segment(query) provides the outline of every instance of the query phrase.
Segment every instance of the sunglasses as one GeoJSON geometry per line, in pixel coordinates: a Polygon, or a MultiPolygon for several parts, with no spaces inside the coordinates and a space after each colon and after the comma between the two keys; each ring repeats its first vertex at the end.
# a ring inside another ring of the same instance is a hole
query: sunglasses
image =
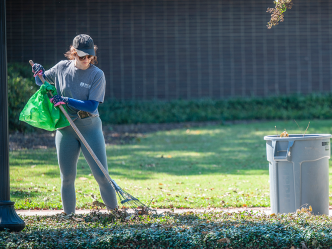
{"type": "Polygon", "coordinates": [[[78,55],[78,57],[80,61],[84,61],[86,58],[90,59],[94,56],[90,55],[86,55],[88,56],[79,57],[78,55]]]}

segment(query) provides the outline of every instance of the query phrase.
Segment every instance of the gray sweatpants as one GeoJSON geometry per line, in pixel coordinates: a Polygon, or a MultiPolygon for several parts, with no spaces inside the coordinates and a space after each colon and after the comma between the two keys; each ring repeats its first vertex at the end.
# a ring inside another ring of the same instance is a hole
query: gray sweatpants
{"type": "MultiPolygon", "coordinates": [[[[59,167],[60,167],[61,187],[61,194],[64,211],[66,214],[75,213],[76,201],[75,186],[74,186],[77,170],[77,165],[79,154],[81,149],[85,158],[89,165],[94,177],[99,185],[101,196],[108,209],[113,209],[117,207],[117,203],[116,194],[113,188],[104,175],[92,157],[71,126],[64,128],[56,131],[56,145],[59,167]]],[[[75,124],[106,170],[108,170],[106,153],[105,142],[102,130],[102,123],[99,117],[87,117],[89,118],[75,120],[75,124]]]]}

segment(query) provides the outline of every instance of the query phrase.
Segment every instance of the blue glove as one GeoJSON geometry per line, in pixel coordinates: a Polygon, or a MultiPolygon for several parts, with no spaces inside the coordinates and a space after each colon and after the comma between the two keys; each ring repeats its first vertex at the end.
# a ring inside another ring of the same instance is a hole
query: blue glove
{"type": "Polygon", "coordinates": [[[34,77],[38,76],[39,75],[43,75],[45,71],[45,70],[42,65],[41,65],[37,63],[35,63],[32,67],[32,72],[34,73],[34,77]]]}
{"type": "Polygon", "coordinates": [[[54,95],[50,100],[52,104],[53,102],[54,106],[60,106],[58,105],[68,104],[68,97],[63,97],[58,95],[54,95]]]}

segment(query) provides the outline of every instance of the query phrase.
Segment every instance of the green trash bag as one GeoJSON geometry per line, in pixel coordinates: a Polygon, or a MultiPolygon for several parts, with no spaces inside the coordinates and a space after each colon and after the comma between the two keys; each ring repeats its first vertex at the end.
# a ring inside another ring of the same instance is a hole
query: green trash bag
{"type": "Polygon", "coordinates": [[[43,129],[50,131],[53,131],[59,128],[65,127],[70,125],[69,121],[67,120],[65,116],[59,108],[54,106],[50,101],[47,92],[51,91],[53,95],[57,94],[55,87],[51,85],[46,81],[40,88],[29,100],[25,106],[20,114],[19,119],[21,121],[23,121],[35,127],[43,129]]]}

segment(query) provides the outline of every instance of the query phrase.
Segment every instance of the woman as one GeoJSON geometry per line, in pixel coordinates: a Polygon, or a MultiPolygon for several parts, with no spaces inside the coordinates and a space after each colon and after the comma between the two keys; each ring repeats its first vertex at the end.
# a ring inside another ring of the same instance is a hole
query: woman
{"type": "MultiPolygon", "coordinates": [[[[61,105],[65,105],[68,113],[106,170],[108,170],[105,143],[104,137],[102,131],[102,123],[98,111],[98,105],[104,101],[105,89],[106,80],[103,71],[94,65],[97,61],[96,51],[97,49],[91,37],[85,34],[82,34],[75,37],[69,51],[64,55],[69,59],[61,61],[46,72],[40,64],[33,65],[33,72],[38,86],[42,84],[37,74],[43,74],[46,81],[55,85],[58,93],[50,101],[56,106],[61,105]]],[[[116,194],[113,188],[104,175],[71,126],[56,130],[56,135],[55,139],[61,179],[61,194],[64,211],[66,214],[75,213],[76,201],[75,188],[74,184],[76,176],[78,158],[81,149],[95,178],[99,185],[101,196],[108,209],[113,209],[117,208],[117,203],[116,194]]]]}

